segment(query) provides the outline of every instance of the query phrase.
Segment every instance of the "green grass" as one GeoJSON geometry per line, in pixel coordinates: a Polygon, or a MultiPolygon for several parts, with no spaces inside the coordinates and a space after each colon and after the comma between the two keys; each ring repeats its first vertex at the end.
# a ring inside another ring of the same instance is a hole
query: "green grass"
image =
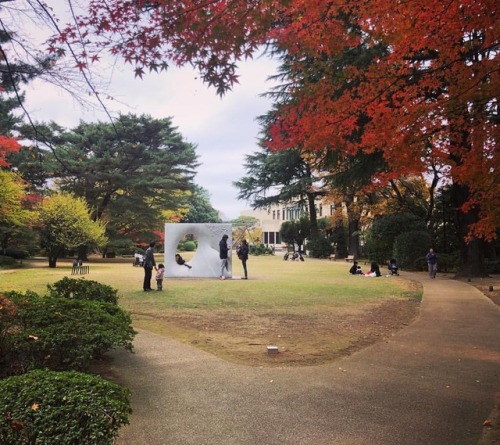
{"type": "MultiPolygon", "coordinates": [[[[192,279],[165,279],[163,292],[144,293],[142,289],[143,269],[139,267],[132,267],[131,263],[106,263],[102,262],[90,263],[90,274],[83,277],[110,285],[118,289],[121,305],[130,310],[139,309],[143,311],[149,307],[160,309],[200,309],[243,308],[251,309],[294,308],[317,306],[338,307],[355,306],[390,298],[411,297],[418,297],[413,291],[408,291],[404,281],[395,277],[370,278],[359,276],[349,276],[347,263],[308,259],[304,262],[286,262],[277,256],[250,257],[248,262],[249,280],[231,280],[221,281],[214,278],[192,279]]],[[[14,290],[20,291],[30,290],[44,294],[47,285],[71,274],[71,264],[66,262],[59,262],[57,268],[49,268],[45,262],[28,263],[21,269],[0,271],[0,291],[14,290]]],[[[242,270],[240,261],[233,257],[233,275],[241,274],[242,270]]]]}
{"type": "MultiPolygon", "coordinates": [[[[377,341],[409,323],[418,314],[417,306],[408,299],[419,300],[422,295],[421,287],[399,277],[372,278],[348,275],[350,263],[310,259],[303,262],[284,262],[280,256],[250,257],[248,261],[249,280],[187,279],[165,279],[163,292],[142,292],[143,268],[132,266],[131,261],[121,262],[90,261],[90,274],[85,277],[117,288],[121,307],[132,313],[134,326],[196,346],[227,360],[258,366],[305,365],[325,363],[377,341]],[[263,348],[267,344],[279,344],[281,353],[270,358],[263,348]]],[[[11,290],[24,291],[29,289],[40,294],[45,294],[47,285],[71,275],[71,263],[59,261],[57,269],[50,269],[46,262],[27,263],[21,268],[13,270],[0,270],[0,292],[11,290]]],[[[241,262],[233,256],[233,276],[242,274],[241,262]]]]}

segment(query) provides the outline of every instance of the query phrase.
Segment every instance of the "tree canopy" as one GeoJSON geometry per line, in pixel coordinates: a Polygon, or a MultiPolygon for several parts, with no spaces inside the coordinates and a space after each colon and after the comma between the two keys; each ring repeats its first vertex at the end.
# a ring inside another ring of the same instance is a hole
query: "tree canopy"
{"type": "Polygon", "coordinates": [[[58,258],[65,250],[76,249],[81,246],[91,243],[97,246],[103,246],[107,240],[105,236],[105,225],[100,221],[92,221],[90,211],[84,198],[77,198],[70,194],[66,193],[61,193],[45,198],[40,205],[39,214],[41,242],[47,251],[49,259],[49,267],[56,267],[56,263],[58,258]]]}
{"type": "MultiPolygon", "coordinates": [[[[113,232],[123,235],[148,234],[161,227],[164,221],[163,213],[171,209],[177,209],[183,202],[188,205],[188,194],[182,192],[192,190],[197,160],[195,146],[185,141],[182,136],[173,125],[170,118],[156,119],[146,115],[139,116],[130,114],[120,116],[115,123],[83,123],[68,132],[49,125],[45,128],[44,137],[40,144],[50,142],[51,149],[44,152],[44,168],[49,171],[60,189],[85,199],[92,212],[93,219],[105,218],[113,232]]],[[[31,163],[25,162],[19,165],[21,171],[29,171],[31,163]]],[[[33,139],[38,135],[32,134],[33,139]]]]}
{"type": "Polygon", "coordinates": [[[169,64],[180,65],[191,63],[199,69],[204,80],[223,93],[237,81],[236,63],[252,54],[262,44],[270,44],[288,54],[292,75],[287,85],[287,92],[291,98],[281,110],[269,142],[273,149],[279,150],[301,146],[306,150],[331,149],[350,154],[380,152],[391,169],[377,176],[381,183],[398,176],[426,172],[431,165],[441,164],[448,179],[467,188],[456,204],[465,212],[477,209],[477,217],[466,223],[469,236],[491,239],[498,224],[497,200],[500,186],[496,180],[498,169],[496,150],[498,116],[497,93],[500,89],[497,65],[499,34],[495,0],[456,0],[440,4],[430,1],[389,4],[382,0],[341,2],[296,0],[272,2],[265,0],[253,2],[227,0],[200,4],[194,0],[183,1],[145,0],[135,2],[112,0],[107,2],[89,1],[87,12],[51,40],[50,46],[54,52],[65,52],[67,45],[81,43],[80,36],[85,36],[85,58],[79,57],[82,69],[103,47],[132,64],[138,77],[148,70],[165,69],[169,64]],[[386,48],[367,63],[360,65],[354,60],[341,66],[332,62],[344,54],[354,53],[360,47],[367,49],[386,48]],[[363,135],[358,140],[351,138],[360,126],[359,117],[365,116],[363,135]]]}
{"type": "Polygon", "coordinates": [[[266,143],[268,148],[277,152],[297,149],[305,153],[329,151],[339,154],[341,159],[374,154],[384,160],[385,166],[371,177],[372,187],[383,187],[402,177],[418,176],[438,171],[442,182],[452,184],[452,204],[457,211],[457,228],[464,243],[462,258],[467,261],[481,256],[481,242],[495,239],[500,220],[498,168],[498,93],[500,86],[498,64],[500,37],[497,2],[493,0],[454,0],[444,3],[429,1],[389,3],[381,0],[317,1],[301,0],[257,1],[229,0],[202,2],[195,0],[111,0],[107,1],[89,0],[81,13],[72,15],[73,23],[59,28],[47,44],[52,56],[59,59],[69,54],[78,69],[85,75],[93,61],[98,61],[104,49],[131,64],[137,76],[175,66],[190,64],[198,68],[204,81],[223,94],[237,81],[237,64],[265,45],[284,56],[286,67],[282,89],[276,97],[278,107],[269,126],[266,143]]]}

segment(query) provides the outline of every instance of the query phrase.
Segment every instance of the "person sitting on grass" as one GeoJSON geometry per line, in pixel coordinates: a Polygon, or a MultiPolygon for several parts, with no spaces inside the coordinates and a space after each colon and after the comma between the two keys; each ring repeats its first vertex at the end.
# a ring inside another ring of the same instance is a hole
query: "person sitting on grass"
{"type": "Polygon", "coordinates": [[[365,275],[365,276],[376,277],[380,277],[381,275],[380,269],[377,263],[372,261],[370,271],[366,274],[365,275]]]}
{"type": "Polygon", "coordinates": [[[363,273],[361,269],[361,266],[359,266],[357,261],[354,261],[352,266],[349,270],[349,274],[354,275],[363,275],[363,273]]]}
{"type": "Polygon", "coordinates": [[[180,254],[176,254],[175,257],[176,263],[180,265],[183,265],[189,268],[190,269],[193,267],[189,265],[185,261],[180,254]]]}
{"type": "Polygon", "coordinates": [[[349,270],[349,274],[354,275],[358,274],[357,273],[358,267],[358,262],[356,261],[354,261],[353,264],[349,270]]]}

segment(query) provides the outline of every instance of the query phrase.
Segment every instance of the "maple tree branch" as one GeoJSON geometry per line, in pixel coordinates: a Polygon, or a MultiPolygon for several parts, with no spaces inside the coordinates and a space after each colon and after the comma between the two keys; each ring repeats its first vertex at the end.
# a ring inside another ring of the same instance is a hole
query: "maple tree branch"
{"type": "MultiPolygon", "coordinates": [[[[44,137],[39,133],[38,128],[32,119],[28,111],[24,105],[21,96],[17,87],[9,61],[5,52],[4,51],[2,46],[0,46],[0,54],[1,54],[7,69],[8,74],[17,100],[24,113],[28,120],[30,125],[34,130],[36,139],[41,141],[49,147],[53,154],[56,159],[63,165],[65,164],[57,157],[54,148],[50,142],[44,137]]],[[[38,160],[41,166],[42,160],[40,150],[38,144],[34,144],[38,153],[38,160]]],[[[5,29],[2,22],[2,26],[5,32],[5,29]]]]}
{"type": "MultiPolygon", "coordinates": [[[[83,67],[79,66],[80,71],[80,72],[91,91],[94,96],[98,101],[105,113],[108,117],[113,128],[116,132],[113,119],[109,111],[104,103],[101,98],[99,93],[94,86],[87,75],[83,67]]],[[[57,23],[51,13],[47,9],[46,5],[40,0],[36,0],[36,2],[42,9],[45,13],[47,17],[57,31],[57,32],[61,34],[61,31],[57,23]]],[[[72,46],[69,42],[66,42],[66,45],[70,52],[74,61],[75,61],[79,67],[78,58],[75,53],[72,46]]],[[[72,2],[73,1],[68,0],[71,6],[72,2]]],[[[83,41],[80,42],[84,45],[83,41]]]]}

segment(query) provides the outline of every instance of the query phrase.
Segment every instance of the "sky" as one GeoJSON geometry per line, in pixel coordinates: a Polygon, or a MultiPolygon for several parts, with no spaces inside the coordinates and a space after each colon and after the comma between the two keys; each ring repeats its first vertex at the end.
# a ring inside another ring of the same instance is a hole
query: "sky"
{"type": "MultiPolygon", "coordinates": [[[[142,79],[134,78],[131,68],[126,67],[119,72],[115,70],[110,80],[110,90],[117,100],[109,103],[109,109],[114,112],[148,114],[155,118],[171,117],[173,123],[188,142],[195,144],[200,164],[194,181],[210,193],[212,205],[228,219],[238,218],[241,210],[251,207],[249,203],[237,200],[238,190],[231,184],[245,175],[243,165],[246,155],[258,150],[257,141],[260,129],[255,117],[266,113],[271,107],[270,100],[259,96],[270,89],[271,83],[265,81],[274,72],[275,64],[270,59],[262,58],[243,63],[240,70],[240,84],[221,98],[195,77],[197,73],[189,68],[173,69],[169,72],[146,76],[142,79]]],[[[53,121],[67,128],[72,128],[82,122],[109,121],[104,111],[85,109],[67,94],[50,85],[35,82],[28,88],[25,105],[32,119],[39,121],[53,121]]]]}
{"type": "MultiPolygon", "coordinates": [[[[145,75],[142,79],[135,78],[132,67],[119,63],[102,68],[98,74],[107,85],[107,91],[115,100],[105,102],[107,107],[114,115],[118,112],[150,115],[155,118],[171,117],[174,125],[187,141],[196,145],[199,163],[195,183],[209,191],[213,207],[221,213],[225,221],[237,218],[242,210],[250,208],[250,203],[237,200],[238,190],[231,184],[245,175],[243,166],[246,154],[251,154],[258,150],[257,141],[259,134],[259,126],[255,118],[270,110],[272,102],[260,95],[270,90],[273,84],[267,80],[269,76],[275,74],[277,63],[265,55],[239,64],[240,83],[222,97],[217,96],[215,89],[209,88],[198,79],[198,73],[191,68],[172,68],[162,73],[145,75]]],[[[43,122],[53,121],[67,128],[72,128],[82,122],[110,121],[104,111],[84,108],[68,94],[47,83],[35,81],[26,88],[26,107],[32,120],[43,122]]]]}

